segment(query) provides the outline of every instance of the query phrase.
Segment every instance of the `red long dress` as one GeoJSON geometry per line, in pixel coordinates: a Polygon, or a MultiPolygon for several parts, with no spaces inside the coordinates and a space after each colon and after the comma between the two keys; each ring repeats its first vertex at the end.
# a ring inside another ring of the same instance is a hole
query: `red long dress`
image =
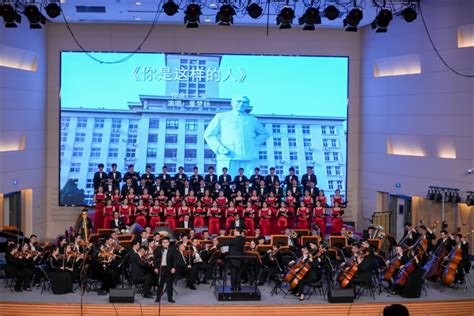
{"type": "Polygon", "coordinates": [[[196,207],[194,210],[193,214],[194,216],[194,227],[204,227],[205,225],[205,221],[206,211],[204,208],[200,207],[196,207]]]}
{"type": "Polygon", "coordinates": [[[343,225],[343,221],[341,216],[342,216],[344,212],[341,208],[337,207],[333,207],[332,210],[332,229],[331,233],[334,234],[340,234],[341,229],[343,225]]]}
{"type": "Polygon", "coordinates": [[[289,196],[285,198],[285,203],[287,204],[288,208],[288,227],[293,228],[294,228],[295,218],[295,208],[296,198],[293,196],[289,197],[289,196]]]}
{"type": "Polygon", "coordinates": [[[104,201],[106,197],[107,196],[103,193],[96,193],[95,198],[95,205],[94,226],[94,231],[98,231],[96,230],[104,227],[104,215],[103,213],[105,205],[104,201]]]}
{"type": "Polygon", "coordinates": [[[271,209],[267,207],[268,208],[262,208],[260,211],[260,221],[259,221],[261,232],[263,236],[269,236],[271,232],[271,228],[270,226],[272,213],[271,209]]]}
{"type": "Polygon", "coordinates": [[[297,229],[309,229],[308,217],[307,219],[306,216],[310,215],[310,210],[306,207],[301,207],[299,208],[298,209],[298,214],[297,229]]]}
{"type": "Polygon", "coordinates": [[[316,224],[319,228],[321,237],[324,238],[326,228],[325,209],[325,208],[321,206],[319,207],[315,207],[313,211],[314,213],[314,217],[313,215],[315,226],[316,224]]]}
{"type": "Polygon", "coordinates": [[[220,218],[222,213],[221,209],[212,207],[210,210],[211,215],[209,221],[209,228],[208,230],[209,234],[217,234],[219,233],[220,223],[220,218]]]}
{"type": "Polygon", "coordinates": [[[174,230],[176,227],[176,211],[174,207],[166,207],[164,211],[165,221],[165,223],[168,223],[170,229],[174,230]]]}
{"type": "Polygon", "coordinates": [[[111,221],[113,218],[113,213],[115,209],[116,208],[112,205],[106,205],[104,208],[104,228],[109,228],[109,225],[111,221]]]}
{"type": "Polygon", "coordinates": [[[150,226],[153,231],[156,227],[156,223],[161,222],[161,218],[160,216],[162,211],[162,207],[153,205],[150,209],[149,211],[150,219],[150,226]]]}
{"type": "Polygon", "coordinates": [[[235,214],[237,214],[239,213],[238,209],[234,207],[233,209],[229,208],[227,210],[227,215],[226,219],[225,226],[227,233],[230,229],[230,225],[231,223],[235,218],[235,214]]]}
{"type": "Polygon", "coordinates": [[[287,217],[288,213],[288,208],[279,208],[278,211],[277,228],[277,233],[279,234],[283,232],[286,227],[288,227],[288,221],[287,217]]]}
{"type": "Polygon", "coordinates": [[[135,222],[143,228],[147,227],[146,226],[147,220],[146,216],[147,211],[147,207],[138,205],[135,209],[135,222]]]}
{"type": "Polygon", "coordinates": [[[122,204],[120,207],[119,213],[122,218],[123,218],[126,225],[130,225],[131,218],[130,220],[130,218],[132,214],[132,208],[129,204],[125,205],[122,204]]]}
{"type": "Polygon", "coordinates": [[[252,208],[248,209],[247,207],[243,212],[245,227],[246,225],[247,234],[250,236],[254,236],[255,224],[255,218],[250,216],[255,215],[255,210],[252,208]]]}

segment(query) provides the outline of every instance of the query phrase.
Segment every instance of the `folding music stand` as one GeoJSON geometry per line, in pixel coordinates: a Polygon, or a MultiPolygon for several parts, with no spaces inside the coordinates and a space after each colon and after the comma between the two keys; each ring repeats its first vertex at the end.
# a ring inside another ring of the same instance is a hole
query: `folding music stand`
{"type": "Polygon", "coordinates": [[[318,236],[302,236],[301,239],[301,244],[304,245],[310,242],[314,242],[318,247],[320,242],[320,237],[318,236]]]}
{"type": "Polygon", "coordinates": [[[337,247],[342,249],[348,246],[347,242],[347,238],[343,236],[330,236],[329,241],[329,247],[337,247]]]}
{"type": "Polygon", "coordinates": [[[310,234],[310,230],[306,229],[294,229],[293,231],[297,233],[298,236],[309,236],[310,234]]]}
{"type": "Polygon", "coordinates": [[[175,236],[182,235],[188,236],[191,230],[190,228],[175,228],[175,231],[174,229],[175,236]]]}
{"type": "Polygon", "coordinates": [[[370,246],[377,250],[379,250],[381,248],[382,244],[382,240],[377,238],[378,239],[369,239],[367,240],[370,246]]]}

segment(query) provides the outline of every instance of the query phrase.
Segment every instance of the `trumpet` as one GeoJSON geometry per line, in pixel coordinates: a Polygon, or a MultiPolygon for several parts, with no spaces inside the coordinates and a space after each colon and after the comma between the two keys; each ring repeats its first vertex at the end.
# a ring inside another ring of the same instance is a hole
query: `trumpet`
{"type": "Polygon", "coordinates": [[[347,230],[345,234],[346,237],[349,238],[353,238],[354,233],[353,232],[352,230],[347,230]]]}

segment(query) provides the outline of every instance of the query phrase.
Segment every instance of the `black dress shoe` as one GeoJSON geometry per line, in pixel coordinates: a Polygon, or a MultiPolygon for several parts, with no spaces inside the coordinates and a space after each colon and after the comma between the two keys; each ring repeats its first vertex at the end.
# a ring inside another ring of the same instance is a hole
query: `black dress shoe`
{"type": "Polygon", "coordinates": [[[168,302],[171,303],[176,303],[175,300],[172,299],[168,299],[168,302]]]}
{"type": "Polygon", "coordinates": [[[188,287],[190,288],[189,289],[193,290],[197,290],[198,289],[194,286],[192,285],[188,287]]]}

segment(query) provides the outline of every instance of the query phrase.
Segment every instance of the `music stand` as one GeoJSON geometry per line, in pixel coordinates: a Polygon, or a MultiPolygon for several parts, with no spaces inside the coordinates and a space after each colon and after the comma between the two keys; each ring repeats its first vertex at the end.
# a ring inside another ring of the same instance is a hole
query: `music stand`
{"type": "Polygon", "coordinates": [[[382,240],[380,239],[369,239],[367,240],[370,246],[377,250],[379,250],[381,248],[382,244],[382,240]]]}
{"type": "Polygon", "coordinates": [[[101,229],[97,229],[97,234],[98,234],[102,236],[106,236],[112,234],[114,231],[114,229],[106,228],[99,228],[101,229]]]}
{"type": "Polygon", "coordinates": [[[320,237],[316,236],[302,236],[301,239],[301,244],[304,245],[310,242],[314,242],[318,247],[320,242],[320,237]]]}
{"type": "Polygon", "coordinates": [[[174,232],[175,236],[182,235],[180,236],[186,235],[184,236],[189,236],[189,234],[191,230],[190,228],[175,228],[174,232]]]}
{"type": "Polygon", "coordinates": [[[233,239],[235,237],[233,236],[219,236],[217,237],[218,243],[220,243],[224,241],[228,241],[233,239]]]}
{"type": "Polygon", "coordinates": [[[271,235],[271,245],[275,245],[278,244],[281,246],[288,246],[288,236],[286,235],[280,234],[278,235],[271,235]]]}
{"type": "Polygon", "coordinates": [[[249,242],[254,241],[256,243],[258,243],[258,238],[255,236],[245,236],[245,238],[246,242],[251,243],[249,242]]]}
{"type": "Polygon", "coordinates": [[[330,236],[329,241],[329,246],[332,247],[337,247],[341,249],[347,247],[347,238],[343,236],[330,236]]]}
{"type": "Polygon", "coordinates": [[[264,244],[262,245],[257,245],[257,252],[260,253],[265,253],[269,250],[272,250],[272,245],[264,244]]]}
{"type": "Polygon", "coordinates": [[[294,229],[293,231],[297,233],[298,236],[309,236],[310,234],[310,230],[306,229],[294,229]]]}

